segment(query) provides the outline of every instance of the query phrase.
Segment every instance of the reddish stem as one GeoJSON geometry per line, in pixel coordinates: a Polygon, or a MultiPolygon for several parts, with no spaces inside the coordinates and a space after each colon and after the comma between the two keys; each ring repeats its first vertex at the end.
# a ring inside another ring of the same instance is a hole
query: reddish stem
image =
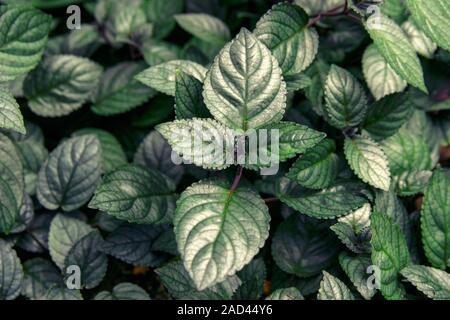
{"type": "Polygon", "coordinates": [[[230,192],[234,192],[237,188],[239,184],[243,174],[243,168],[242,166],[238,166],[236,174],[234,180],[230,189],[230,192]]]}
{"type": "Polygon", "coordinates": [[[263,199],[265,203],[268,203],[277,202],[279,199],[275,197],[269,197],[271,198],[267,198],[263,199]]]}

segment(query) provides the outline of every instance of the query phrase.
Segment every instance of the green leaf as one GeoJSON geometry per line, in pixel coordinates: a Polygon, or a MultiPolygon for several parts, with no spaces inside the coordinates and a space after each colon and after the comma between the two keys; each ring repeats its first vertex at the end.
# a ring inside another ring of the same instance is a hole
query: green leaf
{"type": "Polygon", "coordinates": [[[171,178],[176,183],[178,183],[182,177],[185,171],[183,166],[175,164],[171,159],[172,148],[170,146],[158,131],[151,131],[140,145],[134,156],[134,163],[148,168],[157,170],[171,178]]]}
{"type": "Polygon", "coordinates": [[[337,256],[338,244],[335,237],[329,230],[326,224],[319,224],[313,219],[294,213],[293,215],[281,223],[277,229],[273,239],[271,248],[273,258],[279,268],[288,273],[301,277],[309,277],[320,273],[320,271],[330,266],[337,256]]]}
{"type": "Polygon", "coordinates": [[[424,82],[423,71],[419,60],[414,49],[409,40],[401,28],[392,20],[382,15],[371,15],[368,19],[365,25],[366,29],[373,40],[379,52],[385,59],[395,72],[411,85],[426,93],[429,93],[424,82]]]}
{"type": "Polygon", "coordinates": [[[152,88],[168,95],[174,96],[176,87],[176,74],[181,71],[195,78],[201,82],[203,82],[205,78],[207,70],[201,65],[191,61],[185,60],[171,60],[151,67],[141,72],[135,76],[135,79],[152,88]]]}
{"type": "Polygon", "coordinates": [[[290,179],[293,180],[303,187],[314,189],[321,189],[326,188],[332,185],[338,173],[338,156],[334,153],[336,148],[334,141],[330,139],[326,139],[307,151],[304,155],[300,156],[291,168],[286,176],[290,179]]]}
{"type": "Polygon", "coordinates": [[[239,300],[257,300],[263,295],[264,289],[264,282],[266,278],[266,267],[263,259],[261,258],[254,259],[241,270],[237,274],[238,278],[242,281],[242,283],[234,294],[233,298],[239,300]]]}
{"type": "Polygon", "coordinates": [[[430,153],[427,145],[422,137],[406,127],[402,127],[396,134],[387,139],[382,142],[382,146],[388,160],[390,169],[393,175],[398,175],[406,171],[417,170],[428,170],[432,168],[430,153]]]}
{"type": "Polygon", "coordinates": [[[103,291],[98,293],[94,298],[94,300],[150,300],[148,293],[144,289],[134,284],[125,282],[119,284],[115,286],[111,292],[107,291],[103,291]]]}
{"type": "Polygon", "coordinates": [[[13,130],[22,134],[26,133],[23,117],[20,111],[20,107],[12,95],[8,92],[0,90],[0,128],[8,129],[13,130]]]}
{"type": "Polygon", "coordinates": [[[60,208],[64,211],[71,211],[79,208],[88,202],[93,193],[100,178],[101,164],[101,146],[99,141],[94,135],[81,135],[83,136],[71,138],[63,142],[54,150],[51,153],[41,168],[39,173],[37,191],[37,196],[40,203],[46,208],[50,210],[55,210],[60,208]]]}
{"type": "Polygon", "coordinates": [[[31,195],[35,195],[36,191],[38,172],[48,156],[48,152],[44,145],[40,143],[37,143],[31,139],[27,139],[22,141],[14,141],[15,146],[19,157],[23,167],[24,178],[25,186],[25,192],[31,195]]]}
{"type": "Polygon", "coordinates": [[[245,131],[262,127],[273,122],[277,122],[281,120],[286,108],[286,86],[283,80],[281,71],[276,60],[264,44],[259,41],[255,36],[246,29],[242,29],[237,37],[225,46],[216,57],[206,77],[203,94],[205,103],[213,116],[219,121],[230,128],[245,131]]]}
{"type": "Polygon", "coordinates": [[[127,160],[126,155],[122,147],[117,139],[112,134],[107,131],[101,129],[93,128],[86,128],[76,131],[72,136],[95,135],[100,142],[102,161],[102,171],[106,173],[111,171],[123,165],[127,164],[127,160]]]}
{"type": "Polygon", "coordinates": [[[137,266],[145,266],[156,267],[161,263],[165,256],[160,253],[156,252],[152,249],[153,244],[163,231],[162,226],[146,225],[122,224],[107,237],[101,247],[102,251],[118,259],[130,264],[137,266]]]}
{"type": "Polygon", "coordinates": [[[68,267],[73,266],[78,266],[80,269],[80,282],[82,289],[91,289],[98,286],[105,276],[107,267],[107,257],[100,249],[103,243],[103,239],[98,231],[93,231],[80,239],[74,244],[66,256],[64,264],[65,264],[64,270],[68,270],[68,267]]]}
{"type": "Polygon", "coordinates": [[[223,281],[203,290],[198,291],[193,281],[184,267],[181,261],[176,261],[169,263],[163,267],[156,270],[162,282],[172,296],[177,299],[200,300],[230,300],[233,294],[241,283],[239,279],[236,275],[228,277],[223,281]]]}
{"type": "Polygon", "coordinates": [[[80,108],[88,99],[90,94],[97,84],[101,76],[102,68],[96,63],[84,58],[68,55],[56,55],[47,58],[32,72],[26,78],[24,84],[24,93],[28,100],[28,104],[31,110],[38,115],[45,117],[59,117],[67,115],[80,108]]]}
{"type": "Polygon", "coordinates": [[[381,141],[395,134],[406,121],[411,117],[413,109],[411,103],[406,94],[394,94],[383,98],[371,105],[362,126],[364,130],[370,134],[370,137],[376,141],[381,141]]]}
{"type": "Polygon", "coordinates": [[[387,158],[382,149],[379,145],[368,137],[360,136],[355,136],[354,138],[345,138],[344,152],[350,166],[357,176],[367,183],[376,188],[384,190],[389,190],[391,182],[387,158]]]}
{"type": "Polygon", "coordinates": [[[141,224],[146,223],[163,223],[169,221],[173,215],[175,207],[175,185],[167,177],[152,169],[147,169],[143,167],[134,165],[126,165],[105,175],[96,190],[94,196],[89,204],[90,208],[104,211],[113,216],[119,219],[141,224]]]}
{"type": "Polygon", "coordinates": [[[408,8],[414,21],[427,36],[441,47],[450,52],[450,41],[448,36],[450,32],[450,13],[448,9],[450,5],[449,0],[437,0],[432,2],[423,0],[409,0],[405,1],[408,8]]]}
{"type": "Polygon", "coordinates": [[[199,119],[195,118],[187,120],[174,120],[176,121],[161,124],[156,127],[158,131],[168,142],[172,148],[185,162],[194,164],[202,167],[206,169],[224,169],[234,163],[234,145],[235,133],[230,129],[213,119],[199,119]]]}
{"type": "Polygon", "coordinates": [[[284,76],[298,74],[306,69],[313,61],[318,51],[319,39],[316,31],[307,27],[309,19],[308,15],[301,7],[287,3],[282,3],[273,6],[257,23],[254,33],[259,40],[267,46],[277,60],[282,70],[284,76]]]}
{"type": "Polygon", "coordinates": [[[225,280],[227,276],[232,276],[250,262],[263,245],[268,236],[270,218],[267,207],[259,195],[250,189],[241,187],[236,190],[230,190],[230,184],[225,180],[204,180],[194,184],[183,192],[178,200],[174,221],[175,231],[178,247],[186,269],[193,280],[197,289],[202,290],[225,280]]]}
{"type": "Polygon", "coordinates": [[[62,271],[65,265],[65,261],[73,247],[77,244],[77,242],[94,230],[89,225],[82,221],[62,214],[57,214],[52,220],[49,233],[48,240],[49,251],[53,261],[62,271]]]}
{"type": "Polygon", "coordinates": [[[20,76],[25,74],[34,69],[41,59],[50,29],[52,21],[50,16],[28,6],[11,6],[0,6],[0,33],[3,35],[0,38],[0,82],[10,81],[15,79],[20,76]]]}
{"type": "Polygon", "coordinates": [[[68,6],[69,5],[79,3],[85,0],[3,0],[3,2],[9,4],[7,3],[19,4],[17,3],[23,4],[32,5],[33,7],[45,9],[68,6]]]}
{"type": "Polygon", "coordinates": [[[203,87],[202,83],[194,77],[179,71],[176,75],[175,96],[175,111],[177,119],[206,118],[211,116],[203,101],[202,91],[203,87]]]}
{"type": "Polygon", "coordinates": [[[397,22],[404,20],[404,17],[407,12],[405,5],[403,0],[384,0],[383,2],[379,4],[382,13],[392,18],[397,22]]]}
{"type": "Polygon", "coordinates": [[[99,85],[93,93],[93,103],[91,110],[96,114],[103,116],[108,116],[115,115],[127,112],[141,105],[154,96],[156,92],[134,79],[135,76],[145,68],[143,64],[128,62],[123,62],[106,70],[101,79],[99,85]]]}
{"type": "Polygon", "coordinates": [[[328,219],[344,215],[364,205],[367,201],[362,194],[352,188],[355,187],[350,183],[338,182],[331,186],[320,191],[306,189],[297,184],[286,179],[282,179],[279,189],[276,194],[279,199],[290,207],[302,213],[314,218],[323,219],[328,219]]]}
{"type": "Polygon", "coordinates": [[[320,300],[353,300],[355,299],[353,295],[349,289],[342,281],[325,271],[323,271],[323,277],[318,294],[317,299],[320,300]]]}
{"type": "Polygon", "coordinates": [[[448,172],[443,169],[437,169],[433,174],[425,191],[424,200],[422,209],[421,220],[422,240],[426,255],[432,266],[440,269],[444,269],[450,266],[450,221],[449,217],[450,207],[450,176],[448,172]]]}
{"type": "Polygon", "coordinates": [[[48,290],[43,298],[43,300],[61,300],[65,301],[70,300],[83,300],[83,298],[79,290],[69,289],[64,285],[54,285],[48,290]]]}
{"type": "Polygon", "coordinates": [[[0,213],[0,232],[8,233],[14,225],[16,219],[19,215],[20,209],[24,200],[24,183],[23,170],[19,156],[11,140],[0,132],[0,213]]]}
{"type": "Polygon", "coordinates": [[[419,290],[427,296],[432,299],[437,300],[450,300],[450,276],[447,272],[437,269],[425,266],[417,265],[413,265],[405,268],[400,271],[401,274],[419,290]]]}
{"type": "Polygon", "coordinates": [[[278,289],[271,293],[272,294],[265,299],[267,300],[304,300],[304,297],[303,297],[298,289],[294,287],[292,287],[288,288],[278,289]]]}
{"type": "Polygon", "coordinates": [[[227,26],[224,22],[217,18],[208,14],[200,13],[188,13],[186,14],[179,14],[174,16],[175,20],[179,24],[181,28],[198,38],[209,43],[213,43],[222,44],[230,40],[230,32],[227,26]]]}
{"type": "Polygon", "coordinates": [[[409,38],[412,45],[418,54],[430,59],[434,58],[434,54],[437,49],[437,45],[424,34],[415,24],[415,23],[410,20],[403,22],[401,27],[409,38]]]}
{"type": "Polygon", "coordinates": [[[184,5],[184,0],[148,0],[144,2],[144,7],[146,12],[147,18],[154,26],[154,30],[156,30],[154,36],[159,39],[166,37],[172,30],[175,26],[174,14],[175,15],[182,12],[184,5]]]}
{"type": "Polygon", "coordinates": [[[407,86],[407,82],[400,77],[391,67],[374,44],[368,46],[364,53],[362,60],[363,73],[367,84],[373,96],[378,100],[393,93],[402,92],[407,86]]]}
{"type": "Polygon", "coordinates": [[[327,120],[334,126],[340,129],[356,126],[362,121],[367,110],[367,101],[362,87],[353,75],[347,71],[335,65],[332,65],[329,72],[325,85],[325,109],[327,113],[327,120]]]}
{"type": "Polygon", "coordinates": [[[371,241],[372,247],[372,263],[380,268],[380,290],[384,297],[389,300],[397,300],[405,298],[405,290],[399,279],[398,273],[405,267],[410,264],[410,258],[405,238],[400,228],[388,215],[380,213],[372,213],[371,218],[371,225],[372,237],[371,241]]]}
{"type": "Polygon", "coordinates": [[[55,285],[62,284],[62,277],[60,271],[49,261],[42,258],[34,258],[26,261],[23,265],[24,273],[24,277],[22,285],[22,295],[23,295],[32,300],[42,300],[49,289],[55,285]]]}
{"type": "MultiPolygon", "coordinates": [[[[300,153],[305,153],[322,141],[326,137],[326,133],[319,132],[308,127],[294,122],[282,121],[280,122],[274,123],[262,128],[267,130],[267,141],[271,141],[272,134],[273,134],[272,130],[277,130],[279,137],[278,141],[279,147],[278,153],[279,161],[282,162],[294,157],[300,153]]],[[[272,147],[271,144],[267,144],[269,149],[272,147]]]]}
{"type": "Polygon", "coordinates": [[[372,263],[370,258],[362,255],[355,256],[353,257],[344,252],[339,255],[339,261],[341,266],[358,291],[366,300],[370,300],[376,293],[375,288],[369,288],[367,284],[369,275],[371,275],[367,273],[368,268],[372,263]]]}
{"type": "Polygon", "coordinates": [[[22,284],[23,276],[23,271],[21,263],[16,253],[9,244],[0,238],[0,280],[0,300],[12,300],[16,298],[20,293],[22,284]]]}

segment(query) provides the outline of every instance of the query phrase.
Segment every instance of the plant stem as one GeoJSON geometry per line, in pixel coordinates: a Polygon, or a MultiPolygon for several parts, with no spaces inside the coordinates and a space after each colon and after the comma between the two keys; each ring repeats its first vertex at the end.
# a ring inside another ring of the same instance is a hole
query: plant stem
{"type": "Polygon", "coordinates": [[[349,16],[350,8],[349,9],[348,4],[347,0],[346,0],[344,4],[325,12],[321,12],[314,16],[310,19],[307,26],[310,27],[321,20],[322,17],[331,17],[335,16],[344,15],[349,16]]]}
{"type": "Polygon", "coordinates": [[[239,184],[242,177],[243,171],[243,167],[239,165],[237,169],[237,171],[234,180],[230,189],[230,192],[234,192],[237,188],[239,184]]]}
{"type": "Polygon", "coordinates": [[[265,203],[268,203],[277,202],[279,199],[275,197],[269,197],[271,198],[267,198],[263,199],[265,203]]]}

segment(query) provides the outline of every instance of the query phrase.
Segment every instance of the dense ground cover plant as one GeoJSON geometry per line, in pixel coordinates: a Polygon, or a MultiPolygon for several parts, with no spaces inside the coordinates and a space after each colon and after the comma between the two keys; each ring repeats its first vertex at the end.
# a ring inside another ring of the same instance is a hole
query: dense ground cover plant
{"type": "Polygon", "coordinates": [[[298,0],[287,2],[260,0],[85,0],[2,0],[0,14],[0,299],[314,299],[333,300],[356,299],[450,299],[450,174],[448,167],[450,156],[450,0],[298,0]],[[254,133],[268,132],[280,145],[259,144],[257,149],[276,159],[275,171],[266,173],[273,163],[255,160],[237,147],[254,133]],[[77,7],[71,7],[70,18],[65,9],[75,3],[82,9],[80,29],[67,30],[77,22],[77,7]]]}

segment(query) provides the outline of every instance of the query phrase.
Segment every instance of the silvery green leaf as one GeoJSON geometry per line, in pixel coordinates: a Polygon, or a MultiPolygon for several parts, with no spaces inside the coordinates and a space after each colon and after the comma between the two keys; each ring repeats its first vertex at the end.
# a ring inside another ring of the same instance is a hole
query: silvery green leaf
{"type": "Polygon", "coordinates": [[[172,149],[170,146],[160,133],[156,131],[151,131],[141,143],[134,156],[134,163],[148,168],[157,170],[171,178],[176,183],[178,183],[182,177],[185,171],[183,166],[175,164],[171,159],[172,149]]]}
{"type": "Polygon", "coordinates": [[[110,233],[101,246],[102,251],[116,258],[136,266],[146,266],[155,267],[159,265],[165,257],[159,253],[155,252],[152,248],[153,244],[160,235],[164,229],[160,226],[156,225],[146,225],[126,224],[126,222],[110,233]]]}
{"type": "Polygon", "coordinates": [[[40,203],[46,208],[50,210],[55,210],[60,208],[64,211],[71,211],[79,208],[88,202],[94,191],[97,183],[100,177],[101,165],[101,146],[99,140],[93,135],[85,135],[71,138],[61,143],[56,149],[52,151],[48,158],[41,168],[39,173],[37,191],[37,196],[40,203]]]}
{"type": "Polygon", "coordinates": [[[395,192],[400,196],[412,196],[423,192],[428,183],[429,180],[432,175],[432,171],[428,170],[424,170],[422,171],[407,171],[397,176],[393,176],[393,181],[395,185],[395,192]]]}
{"type": "Polygon", "coordinates": [[[30,226],[32,221],[34,218],[34,210],[33,201],[31,197],[27,194],[26,194],[24,198],[24,201],[22,205],[20,210],[19,215],[14,226],[10,232],[13,233],[20,233],[24,231],[30,226]]]}
{"type": "Polygon", "coordinates": [[[385,59],[395,72],[411,85],[419,89],[425,93],[429,92],[428,91],[425,85],[422,67],[414,49],[409,40],[401,28],[392,20],[382,15],[371,15],[368,19],[365,24],[366,29],[373,40],[379,52],[385,59]]]}
{"type": "Polygon", "coordinates": [[[82,221],[71,217],[69,215],[57,214],[53,219],[51,223],[48,239],[49,251],[53,261],[63,271],[65,260],[76,243],[93,230],[89,225],[82,221]]]}
{"type": "Polygon", "coordinates": [[[437,44],[448,51],[450,51],[450,42],[449,38],[450,28],[450,13],[448,9],[450,4],[449,0],[437,0],[432,2],[423,0],[406,0],[406,5],[410,12],[413,20],[421,30],[437,44]]]}
{"type": "Polygon", "coordinates": [[[323,219],[329,219],[344,215],[364,205],[367,201],[363,195],[359,191],[354,189],[353,183],[337,182],[331,186],[320,191],[316,190],[307,189],[293,182],[286,179],[282,179],[276,195],[284,203],[290,207],[304,214],[314,218],[323,219]]]}
{"type": "Polygon", "coordinates": [[[201,82],[203,82],[207,72],[206,68],[199,64],[198,63],[186,60],[173,60],[150,67],[141,72],[135,76],[135,79],[152,88],[165,94],[173,96],[175,95],[176,81],[176,74],[178,70],[187,74],[195,78],[201,82]]]}
{"type": "Polygon", "coordinates": [[[376,141],[381,141],[395,134],[400,128],[410,117],[413,111],[412,104],[408,98],[408,96],[404,94],[392,94],[377,101],[368,108],[368,112],[362,125],[364,130],[369,133],[370,137],[376,141]]]}
{"type": "Polygon", "coordinates": [[[371,241],[372,247],[372,253],[371,255],[372,263],[380,269],[380,290],[384,297],[389,300],[400,300],[405,298],[405,290],[399,279],[399,272],[405,267],[410,264],[410,258],[406,241],[404,236],[398,224],[394,223],[388,215],[381,213],[374,212],[371,216],[371,227],[372,237],[371,241]]]}
{"type": "Polygon", "coordinates": [[[299,90],[308,88],[312,83],[312,79],[303,73],[298,73],[300,74],[284,76],[284,79],[286,83],[286,87],[288,92],[294,92],[299,90]]]}
{"type": "Polygon", "coordinates": [[[23,264],[24,276],[21,293],[28,298],[32,300],[42,300],[49,289],[55,285],[59,285],[62,284],[62,276],[59,270],[48,260],[39,257],[28,260],[23,264]]]}
{"type": "Polygon", "coordinates": [[[305,154],[301,155],[293,165],[286,176],[290,179],[307,188],[316,189],[322,189],[332,185],[336,177],[338,170],[338,157],[335,153],[335,144],[333,140],[327,139],[321,142],[307,151],[305,154]]]}
{"type": "Polygon", "coordinates": [[[327,224],[319,224],[316,220],[294,213],[293,215],[281,223],[277,229],[273,239],[271,249],[273,258],[278,267],[289,274],[293,274],[300,277],[309,277],[320,273],[320,271],[330,266],[336,258],[339,243],[333,234],[328,229],[327,224]]]}
{"type": "MultiPolygon", "coordinates": [[[[130,5],[125,5],[121,7],[121,10],[117,10],[115,15],[113,17],[112,23],[116,41],[121,42],[127,42],[128,39],[132,37],[133,33],[137,29],[143,25],[145,25],[147,20],[146,14],[142,8],[138,4],[134,5],[132,2],[130,5]]],[[[148,39],[151,35],[153,26],[151,24],[146,28],[150,30],[150,32],[148,39]]]]}
{"type": "Polygon", "coordinates": [[[175,20],[180,26],[182,28],[196,37],[202,40],[210,43],[214,43],[223,44],[230,40],[230,32],[227,25],[224,22],[217,18],[208,14],[200,13],[188,13],[184,14],[179,14],[174,16],[175,20]]]}
{"type": "Polygon", "coordinates": [[[355,299],[349,288],[339,279],[325,271],[323,271],[324,276],[321,283],[317,298],[319,300],[353,300],[355,299]]]}
{"type": "Polygon", "coordinates": [[[268,236],[270,218],[267,207],[259,195],[252,190],[245,187],[240,187],[236,190],[230,190],[230,183],[225,180],[203,180],[194,184],[183,192],[177,202],[177,207],[174,219],[175,232],[178,246],[184,265],[198,290],[203,290],[225,280],[229,276],[233,275],[251,261],[263,245],[268,236]]]}
{"type": "Polygon", "coordinates": [[[431,40],[417,27],[413,21],[409,20],[404,22],[401,26],[404,31],[410,40],[412,45],[416,51],[416,52],[425,57],[431,59],[434,57],[434,54],[437,49],[437,45],[431,40]]]}
{"type": "Polygon", "coordinates": [[[330,227],[330,228],[336,235],[343,244],[351,251],[358,254],[364,253],[368,253],[371,251],[370,242],[370,229],[368,228],[362,230],[362,231],[357,234],[350,224],[342,222],[338,222],[330,227]]]}
{"type": "Polygon", "coordinates": [[[144,58],[148,65],[153,66],[172,60],[176,60],[180,58],[180,48],[172,43],[151,39],[146,41],[141,48],[141,51],[144,57],[144,58]]]}
{"type": "Polygon", "coordinates": [[[403,0],[383,0],[379,5],[380,8],[382,13],[390,17],[396,21],[397,22],[403,21],[405,17],[405,14],[407,14],[405,4],[403,0]]]}
{"type": "Polygon", "coordinates": [[[61,300],[65,301],[72,300],[83,300],[83,298],[79,290],[73,289],[68,289],[65,285],[61,284],[62,285],[54,285],[48,289],[48,290],[42,299],[43,300],[61,300]]]}
{"type": "Polygon", "coordinates": [[[278,289],[271,293],[266,299],[267,300],[304,300],[304,297],[303,297],[298,289],[294,287],[292,287],[288,288],[278,289]]]}
{"type": "Polygon", "coordinates": [[[362,87],[354,76],[350,72],[335,65],[332,65],[329,72],[325,85],[325,108],[327,115],[327,120],[334,126],[340,129],[356,126],[363,120],[367,110],[367,101],[362,87]]]}
{"type": "Polygon", "coordinates": [[[34,70],[26,77],[24,84],[24,94],[28,100],[28,104],[31,110],[38,115],[45,117],[59,117],[67,115],[80,108],[88,99],[91,92],[97,85],[101,75],[102,68],[96,63],[84,58],[68,55],[56,55],[47,58],[34,70]]]}
{"type": "Polygon", "coordinates": [[[385,154],[380,146],[370,138],[358,135],[352,138],[345,138],[344,152],[350,166],[359,178],[376,188],[383,190],[389,190],[391,182],[391,177],[387,159],[385,154]]]}
{"type": "Polygon", "coordinates": [[[21,263],[16,253],[12,247],[2,239],[0,237],[0,300],[12,300],[16,298],[20,293],[23,279],[23,271],[21,263]]]}
{"type": "Polygon", "coordinates": [[[101,162],[102,171],[105,173],[109,172],[123,165],[127,164],[127,158],[125,153],[120,143],[115,136],[107,131],[101,129],[95,128],[86,128],[76,131],[72,136],[94,135],[100,143],[102,161],[101,162]]]}
{"type": "Polygon", "coordinates": [[[450,207],[450,177],[449,172],[444,169],[438,169],[433,174],[425,191],[424,199],[421,216],[421,222],[422,240],[426,256],[433,267],[445,270],[450,264],[450,221],[449,217],[450,207]]]}
{"type": "Polygon", "coordinates": [[[174,183],[164,175],[154,170],[135,165],[126,165],[105,175],[98,186],[92,199],[89,204],[90,208],[102,210],[119,219],[141,224],[148,223],[162,223],[170,221],[175,209],[175,202],[176,196],[174,183]]]}
{"type": "Polygon", "coordinates": [[[102,230],[110,233],[117,229],[120,226],[125,223],[125,222],[114,217],[104,212],[100,211],[96,214],[95,221],[98,226],[98,228],[102,230]]]}
{"type": "Polygon", "coordinates": [[[65,259],[63,271],[64,269],[70,278],[70,267],[75,266],[79,268],[80,272],[80,284],[82,289],[91,289],[98,286],[105,276],[108,262],[106,255],[100,250],[104,242],[99,232],[97,231],[93,231],[80,239],[72,246],[65,259]]]}
{"type": "Polygon", "coordinates": [[[234,293],[241,283],[238,277],[235,275],[228,277],[223,281],[203,290],[199,291],[188,273],[184,267],[181,261],[174,261],[176,262],[171,262],[164,266],[156,270],[162,282],[172,296],[177,299],[200,300],[231,300],[234,293]]]}
{"type": "Polygon", "coordinates": [[[178,120],[161,124],[156,127],[157,131],[166,139],[173,150],[179,156],[177,161],[182,160],[190,165],[191,163],[206,169],[224,169],[234,163],[234,154],[235,132],[224,125],[213,119],[202,119],[195,118],[191,119],[178,120]]]}
{"type": "Polygon", "coordinates": [[[265,45],[246,29],[241,29],[237,37],[226,45],[215,58],[205,80],[203,96],[206,104],[212,115],[219,121],[230,128],[245,131],[258,128],[281,120],[286,108],[286,86],[282,77],[282,72],[277,62],[265,45]]]}
{"type": "Polygon", "coordinates": [[[9,5],[5,6],[0,6],[0,31],[2,35],[0,39],[0,82],[11,81],[35,68],[41,59],[47,40],[51,25],[51,17],[29,6],[16,6],[9,5]]]}
{"type": "Polygon", "coordinates": [[[400,77],[391,67],[385,59],[380,53],[376,46],[373,44],[368,46],[363,55],[362,62],[363,71],[366,82],[373,96],[378,100],[393,93],[402,92],[407,86],[407,82],[400,77]]]}
{"type": "Polygon", "coordinates": [[[264,289],[264,282],[266,278],[266,267],[263,258],[255,258],[240,271],[237,274],[238,278],[242,281],[242,283],[234,294],[233,298],[239,300],[257,300],[263,295],[264,289]]]}
{"type": "Polygon", "coordinates": [[[8,92],[0,88],[0,128],[13,130],[18,132],[22,134],[26,133],[23,117],[20,111],[20,107],[12,95],[8,92]]]}
{"type": "Polygon", "coordinates": [[[127,112],[141,105],[150,99],[156,92],[134,79],[135,76],[145,68],[144,64],[129,62],[123,62],[106,70],[100,79],[100,83],[93,93],[93,103],[91,110],[96,114],[103,116],[111,116],[127,112]]]}
{"type": "Polygon", "coordinates": [[[369,288],[368,283],[368,278],[371,274],[367,272],[369,266],[373,265],[372,264],[370,257],[362,255],[352,256],[344,252],[339,255],[339,261],[341,266],[358,291],[366,300],[370,300],[376,293],[376,288],[369,288]]]}
{"type": "Polygon", "coordinates": [[[286,2],[274,5],[257,23],[254,33],[259,40],[267,46],[277,60],[282,70],[284,76],[298,74],[306,69],[313,61],[317,53],[319,44],[319,38],[315,29],[309,29],[308,24],[309,18],[305,11],[300,7],[286,2]]]}
{"type": "Polygon", "coordinates": [[[345,223],[351,226],[352,229],[357,233],[359,233],[370,226],[370,221],[371,207],[369,203],[367,203],[358,209],[345,216],[338,218],[338,222],[345,223]]]}
{"type": "Polygon", "coordinates": [[[319,13],[320,12],[325,12],[336,8],[342,5],[343,4],[343,0],[317,0],[313,1],[307,0],[295,0],[294,2],[301,7],[310,15],[314,15],[319,13]]]}
{"type": "Polygon", "coordinates": [[[194,77],[179,71],[176,75],[175,100],[175,113],[177,119],[204,118],[208,118],[211,116],[203,101],[202,91],[203,87],[202,83],[194,77]]]}
{"type": "Polygon", "coordinates": [[[125,282],[117,285],[113,288],[111,292],[107,291],[103,291],[97,294],[94,298],[94,300],[150,300],[148,293],[144,289],[134,284],[125,282]]]}
{"type": "Polygon", "coordinates": [[[450,276],[447,272],[437,269],[425,266],[417,265],[413,265],[405,268],[400,271],[401,274],[419,290],[421,291],[430,298],[436,300],[450,300],[450,276]]]}

